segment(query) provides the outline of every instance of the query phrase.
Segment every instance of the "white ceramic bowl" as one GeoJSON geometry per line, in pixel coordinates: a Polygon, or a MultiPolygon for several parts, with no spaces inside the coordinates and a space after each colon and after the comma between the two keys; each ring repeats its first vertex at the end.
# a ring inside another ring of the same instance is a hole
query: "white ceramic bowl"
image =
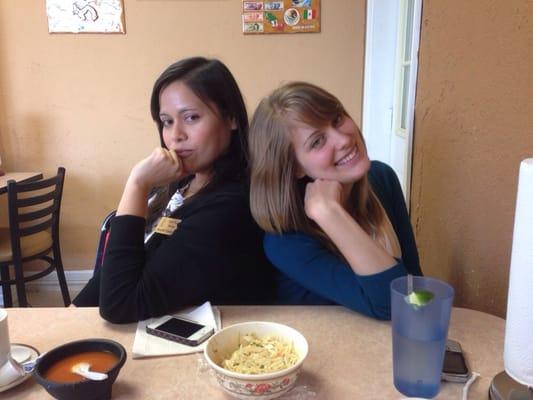
{"type": "Polygon", "coordinates": [[[205,358],[214,371],[219,384],[227,393],[236,398],[247,400],[268,400],[277,398],[292,388],[295,384],[302,365],[308,353],[308,343],[303,335],[291,327],[282,324],[271,322],[256,321],[236,324],[225,328],[218,332],[209,339],[204,351],[205,358]],[[223,360],[228,358],[239,346],[239,339],[242,335],[253,333],[260,337],[272,335],[288,343],[292,342],[298,355],[298,360],[295,365],[280,371],[255,375],[238,373],[225,369],[221,366],[223,360]]]}

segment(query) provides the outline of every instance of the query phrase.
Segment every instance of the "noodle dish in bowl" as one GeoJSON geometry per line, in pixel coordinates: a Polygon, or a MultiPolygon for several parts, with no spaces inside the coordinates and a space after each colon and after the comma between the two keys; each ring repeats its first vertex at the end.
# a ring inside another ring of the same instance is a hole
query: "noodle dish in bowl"
{"type": "Polygon", "coordinates": [[[224,328],[209,339],[204,351],[205,358],[213,370],[220,386],[233,397],[246,400],[252,399],[265,400],[276,399],[294,387],[300,370],[308,352],[308,343],[304,336],[293,328],[282,324],[271,322],[256,321],[237,324],[224,328]]]}

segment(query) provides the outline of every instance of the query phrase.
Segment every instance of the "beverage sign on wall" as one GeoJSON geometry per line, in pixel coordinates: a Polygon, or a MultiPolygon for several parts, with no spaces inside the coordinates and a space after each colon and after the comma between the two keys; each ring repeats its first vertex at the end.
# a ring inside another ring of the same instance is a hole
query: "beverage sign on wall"
{"type": "Polygon", "coordinates": [[[242,25],[243,33],[248,34],[294,33],[320,32],[320,0],[294,0],[272,1],[247,1],[243,0],[242,21],[242,25]]]}

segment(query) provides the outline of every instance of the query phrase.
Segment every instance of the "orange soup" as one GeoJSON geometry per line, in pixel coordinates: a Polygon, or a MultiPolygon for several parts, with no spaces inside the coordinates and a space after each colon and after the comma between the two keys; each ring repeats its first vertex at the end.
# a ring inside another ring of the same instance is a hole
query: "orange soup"
{"type": "Polygon", "coordinates": [[[106,373],[118,362],[118,357],[113,353],[105,351],[92,351],[79,353],[66,357],[52,364],[44,373],[44,378],[53,381],[61,383],[72,382],[77,382],[87,379],[70,371],[75,364],[83,362],[90,364],[89,370],[92,371],[106,373]]]}

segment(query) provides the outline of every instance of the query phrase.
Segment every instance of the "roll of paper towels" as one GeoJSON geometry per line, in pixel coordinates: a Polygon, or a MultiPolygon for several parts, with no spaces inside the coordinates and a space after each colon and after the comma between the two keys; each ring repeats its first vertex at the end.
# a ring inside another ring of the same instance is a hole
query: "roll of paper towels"
{"type": "Polygon", "coordinates": [[[509,283],[506,327],[505,331],[504,354],[504,364],[506,373],[522,385],[533,386],[533,157],[521,162],[520,167],[514,225],[509,283]]]}

